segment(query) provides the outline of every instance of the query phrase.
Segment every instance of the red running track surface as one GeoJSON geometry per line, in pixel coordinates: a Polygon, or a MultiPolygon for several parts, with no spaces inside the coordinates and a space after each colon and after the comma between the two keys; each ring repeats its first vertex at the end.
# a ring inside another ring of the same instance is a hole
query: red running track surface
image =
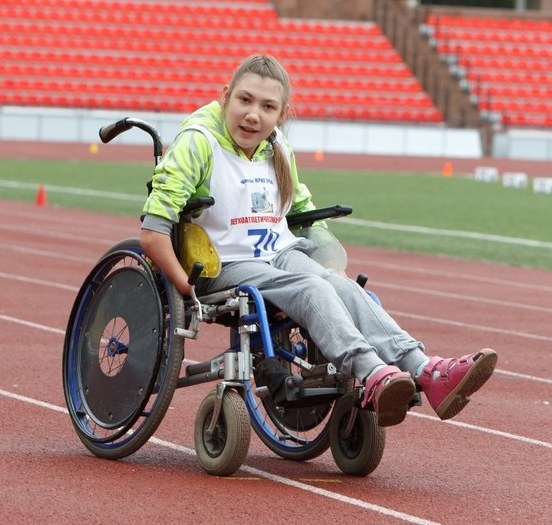
{"type": "MultiPolygon", "coordinates": [[[[0,379],[0,521],[7,523],[199,523],[250,523],[279,524],[285,521],[318,525],[343,523],[548,524],[552,513],[550,474],[552,470],[552,272],[371,249],[349,248],[349,273],[369,272],[369,284],[399,323],[426,344],[428,353],[449,356],[464,354],[485,346],[493,346],[499,354],[497,373],[453,422],[440,422],[426,404],[413,410],[401,425],[388,429],[386,450],[378,469],[366,478],[348,477],[338,470],[329,451],[315,460],[299,464],[278,458],[254,437],[245,464],[232,478],[216,478],[203,473],[193,452],[193,422],[198,404],[213,385],[203,385],[176,391],[173,403],[152,441],[128,459],[112,461],[92,457],[77,438],[64,405],[61,376],[61,359],[65,325],[77,290],[96,259],[117,240],[138,234],[139,220],[4,201],[0,203],[0,331],[2,335],[0,379]]],[[[187,358],[199,360],[225,346],[227,333],[219,327],[206,327],[207,336],[186,346],[187,358]]]]}

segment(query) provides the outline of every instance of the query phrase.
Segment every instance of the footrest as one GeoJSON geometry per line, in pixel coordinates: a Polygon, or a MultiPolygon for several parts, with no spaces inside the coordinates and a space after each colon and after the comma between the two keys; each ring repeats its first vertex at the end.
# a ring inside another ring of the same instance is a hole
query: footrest
{"type": "Polygon", "coordinates": [[[296,387],[292,387],[286,386],[286,399],[276,400],[275,401],[277,405],[288,408],[298,408],[310,406],[321,405],[332,402],[346,393],[344,389],[336,387],[326,387],[301,389],[296,387]]]}

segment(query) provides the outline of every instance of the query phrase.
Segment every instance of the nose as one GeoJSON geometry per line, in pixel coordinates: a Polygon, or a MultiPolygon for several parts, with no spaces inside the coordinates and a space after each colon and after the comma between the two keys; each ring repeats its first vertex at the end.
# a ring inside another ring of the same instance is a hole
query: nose
{"type": "Polygon", "coordinates": [[[257,107],[254,107],[250,108],[246,115],[246,119],[251,120],[258,121],[260,117],[260,112],[258,108],[257,107]]]}

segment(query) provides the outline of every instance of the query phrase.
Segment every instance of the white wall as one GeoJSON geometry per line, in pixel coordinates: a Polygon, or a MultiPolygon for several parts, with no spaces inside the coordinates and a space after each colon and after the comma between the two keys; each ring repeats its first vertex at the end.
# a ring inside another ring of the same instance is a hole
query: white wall
{"type": "Polygon", "coordinates": [[[450,129],[439,126],[408,126],[356,123],[305,121],[295,121],[290,123],[286,133],[297,151],[314,152],[369,154],[389,155],[435,156],[444,157],[480,158],[482,154],[481,140],[478,132],[474,130],[450,129]]]}
{"type": "MultiPolygon", "coordinates": [[[[297,152],[357,153],[372,154],[441,156],[479,158],[482,154],[479,134],[473,130],[451,130],[443,127],[429,126],[407,126],[297,120],[287,122],[284,129],[297,152]]],[[[183,115],[135,112],[130,113],[109,111],[12,107],[2,107],[0,111],[0,139],[63,142],[78,142],[91,143],[98,142],[98,131],[101,126],[128,116],[142,118],[157,128],[166,145],[176,134],[183,115]]],[[[149,143],[149,136],[138,130],[132,130],[117,138],[121,143],[132,144],[149,143]]]]}
{"type": "MultiPolygon", "coordinates": [[[[21,107],[2,107],[0,111],[0,139],[12,140],[93,143],[100,142],[98,134],[99,128],[114,121],[130,116],[144,119],[157,128],[163,138],[167,143],[175,135],[182,116],[154,113],[133,112],[129,113],[95,110],[54,109],[21,107]]],[[[133,129],[123,134],[117,139],[120,143],[133,144],[151,143],[151,139],[141,131],[133,129]]]]}
{"type": "Polygon", "coordinates": [[[496,156],[513,159],[534,160],[545,161],[552,160],[552,131],[512,129],[495,135],[494,140],[493,150],[496,156]]]}
{"type": "MultiPolygon", "coordinates": [[[[423,156],[429,157],[480,158],[482,154],[480,135],[475,129],[450,129],[440,125],[390,125],[365,123],[294,120],[287,122],[284,129],[297,152],[313,152],[423,156]]],[[[100,127],[128,116],[144,119],[157,128],[165,144],[169,143],[175,135],[183,116],[175,114],[113,111],[17,107],[0,107],[0,140],[12,140],[95,143],[99,142],[98,131],[100,127]]],[[[499,157],[544,160],[552,159],[552,132],[512,130],[507,133],[497,134],[494,147],[494,154],[499,157]]],[[[132,144],[149,143],[150,137],[138,130],[131,130],[117,138],[121,143],[132,144]]]]}

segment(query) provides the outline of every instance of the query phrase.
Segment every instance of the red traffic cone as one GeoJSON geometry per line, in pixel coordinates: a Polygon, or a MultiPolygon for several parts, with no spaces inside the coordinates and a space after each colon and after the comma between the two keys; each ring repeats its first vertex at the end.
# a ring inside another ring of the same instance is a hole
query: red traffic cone
{"type": "Polygon", "coordinates": [[[47,206],[47,197],[45,187],[44,185],[40,185],[37,192],[36,196],[35,203],[38,206],[47,206]]]}

